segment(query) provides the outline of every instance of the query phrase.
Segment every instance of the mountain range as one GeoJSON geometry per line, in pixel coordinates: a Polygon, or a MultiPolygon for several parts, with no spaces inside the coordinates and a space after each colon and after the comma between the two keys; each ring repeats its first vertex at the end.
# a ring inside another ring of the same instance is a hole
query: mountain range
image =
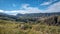
{"type": "Polygon", "coordinates": [[[43,17],[47,16],[58,15],[60,15],[60,12],[55,12],[51,13],[36,13],[24,14],[19,14],[15,15],[17,16],[20,17],[18,16],[27,17],[41,17],[45,16],[43,17]]]}
{"type": "Polygon", "coordinates": [[[38,17],[36,18],[42,17],[46,17],[54,15],[60,15],[60,12],[55,12],[53,13],[34,13],[26,14],[22,14],[18,13],[17,15],[9,15],[4,13],[0,13],[0,19],[7,20],[12,20],[15,21],[13,20],[18,21],[21,19],[21,21],[27,20],[27,18],[37,19],[35,18],[38,17]],[[20,19],[19,20],[19,18],[20,18],[20,19]]]}

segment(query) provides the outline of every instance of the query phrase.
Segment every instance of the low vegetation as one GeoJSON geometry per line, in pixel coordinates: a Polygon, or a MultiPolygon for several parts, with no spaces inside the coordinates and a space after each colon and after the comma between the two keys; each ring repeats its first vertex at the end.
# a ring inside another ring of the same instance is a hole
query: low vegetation
{"type": "MultiPolygon", "coordinates": [[[[45,18],[44,21],[43,20],[42,21],[38,19],[37,21],[34,22],[32,22],[33,21],[29,22],[29,21],[27,23],[24,23],[24,22],[16,22],[16,21],[10,21],[10,20],[0,20],[0,34],[60,34],[60,25],[53,25],[52,22],[55,22],[54,18],[53,20],[52,19],[50,20],[50,18],[47,19],[45,18]],[[51,22],[52,25],[47,24],[49,22],[50,23],[51,22]],[[50,21],[48,21],[49,19],[50,21]],[[47,20],[45,21],[45,20],[47,20]],[[51,21],[53,21],[51,22],[51,21]],[[37,22],[35,23],[35,22],[37,22]],[[47,21],[48,21],[48,22],[47,21]],[[46,23],[45,23],[46,22],[46,23]]],[[[60,17],[58,17],[58,19],[57,19],[57,23],[59,23],[60,22],[59,20],[60,20],[60,17]]]]}

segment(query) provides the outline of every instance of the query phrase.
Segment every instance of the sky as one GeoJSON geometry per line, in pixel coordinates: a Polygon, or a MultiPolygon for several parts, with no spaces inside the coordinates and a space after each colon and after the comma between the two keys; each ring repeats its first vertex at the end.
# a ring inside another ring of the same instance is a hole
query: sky
{"type": "Polygon", "coordinates": [[[60,0],[0,0],[0,13],[4,13],[12,15],[15,15],[19,13],[23,14],[30,13],[45,13],[56,12],[60,12],[60,0]]]}

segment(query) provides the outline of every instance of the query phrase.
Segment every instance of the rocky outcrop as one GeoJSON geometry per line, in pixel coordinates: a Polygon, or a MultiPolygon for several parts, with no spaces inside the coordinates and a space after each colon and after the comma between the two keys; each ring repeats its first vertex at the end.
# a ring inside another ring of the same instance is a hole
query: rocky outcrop
{"type": "Polygon", "coordinates": [[[60,25],[60,17],[58,16],[52,16],[48,17],[42,18],[39,20],[37,20],[41,22],[40,23],[42,22],[47,24],[50,25],[60,25]]]}

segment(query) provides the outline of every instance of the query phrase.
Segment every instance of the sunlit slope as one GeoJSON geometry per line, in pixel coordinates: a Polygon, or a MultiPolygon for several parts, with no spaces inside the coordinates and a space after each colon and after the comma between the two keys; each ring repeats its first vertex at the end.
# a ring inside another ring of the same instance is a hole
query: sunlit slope
{"type": "Polygon", "coordinates": [[[39,23],[35,24],[24,23],[20,23],[13,21],[0,20],[0,34],[60,34],[60,26],[51,26],[44,24],[39,23]]]}

